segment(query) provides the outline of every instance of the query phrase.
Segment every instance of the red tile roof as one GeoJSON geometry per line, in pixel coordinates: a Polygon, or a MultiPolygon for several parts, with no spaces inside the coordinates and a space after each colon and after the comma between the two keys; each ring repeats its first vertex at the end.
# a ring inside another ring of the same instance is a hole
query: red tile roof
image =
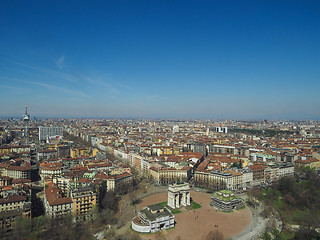
{"type": "Polygon", "coordinates": [[[12,203],[15,202],[26,201],[27,197],[23,195],[15,195],[13,196],[8,197],[4,198],[1,198],[0,200],[0,204],[12,203]]]}
{"type": "Polygon", "coordinates": [[[68,197],[62,197],[60,190],[56,185],[51,182],[50,181],[49,185],[45,191],[47,202],[48,200],[49,205],[53,206],[67,204],[72,203],[72,198],[68,197]]]}

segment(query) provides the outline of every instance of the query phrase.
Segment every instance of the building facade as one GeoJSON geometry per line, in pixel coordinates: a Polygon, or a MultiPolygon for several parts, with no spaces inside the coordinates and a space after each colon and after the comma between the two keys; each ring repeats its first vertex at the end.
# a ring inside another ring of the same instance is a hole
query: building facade
{"type": "Polygon", "coordinates": [[[228,190],[222,190],[213,194],[213,195],[211,198],[211,205],[215,207],[220,210],[228,212],[238,209],[242,208],[244,206],[242,200],[232,192],[228,190]]]}
{"type": "Polygon", "coordinates": [[[87,220],[92,218],[92,210],[97,204],[97,195],[93,190],[92,188],[81,188],[72,191],[71,195],[73,203],[73,214],[76,218],[76,220],[87,220]]]}
{"type": "Polygon", "coordinates": [[[50,127],[46,127],[40,126],[39,129],[39,141],[46,140],[47,140],[47,138],[59,136],[59,137],[63,137],[63,129],[62,127],[54,126],[50,127]]]}
{"type": "Polygon", "coordinates": [[[157,232],[164,229],[168,229],[174,227],[174,216],[169,209],[165,208],[160,205],[156,204],[154,205],[148,205],[150,206],[144,208],[139,212],[137,217],[133,218],[132,223],[132,229],[137,232],[146,233],[152,233],[157,232]]]}
{"type": "Polygon", "coordinates": [[[67,215],[72,215],[73,203],[71,197],[65,197],[63,196],[61,191],[60,190],[56,185],[51,182],[50,182],[46,190],[45,191],[45,196],[44,203],[46,215],[52,218],[63,218],[67,215]]]}

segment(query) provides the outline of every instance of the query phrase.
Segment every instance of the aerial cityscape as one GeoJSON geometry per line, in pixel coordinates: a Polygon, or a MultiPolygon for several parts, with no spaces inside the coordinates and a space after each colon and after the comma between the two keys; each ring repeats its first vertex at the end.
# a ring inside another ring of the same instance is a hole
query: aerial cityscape
{"type": "Polygon", "coordinates": [[[320,239],[320,66],[320,2],[316,1],[147,1],[18,1],[14,0],[1,2],[0,78],[0,238],[9,240],[13,239],[184,240],[272,240],[297,240],[320,239]]]}

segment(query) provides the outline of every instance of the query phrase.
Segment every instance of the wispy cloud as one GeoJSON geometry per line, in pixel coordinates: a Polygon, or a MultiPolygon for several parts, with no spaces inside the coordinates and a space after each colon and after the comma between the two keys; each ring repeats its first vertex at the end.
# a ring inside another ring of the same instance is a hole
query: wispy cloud
{"type": "Polygon", "coordinates": [[[22,63],[18,61],[16,61],[5,59],[5,61],[21,66],[26,68],[44,73],[49,74],[53,76],[61,79],[66,80],[70,82],[75,82],[77,81],[77,77],[71,74],[70,74],[63,72],[57,71],[50,69],[42,67],[29,65],[24,63],[22,63]]]}
{"type": "Polygon", "coordinates": [[[13,80],[22,83],[36,85],[52,90],[54,90],[67,93],[70,94],[76,95],[89,98],[87,97],[90,97],[81,91],[74,90],[66,88],[53,85],[41,82],[31,81],[26,81],[15,79],[13,80]]]}
{"type": "MultiPolygon", "coordinates": [[[[130,86],[122,84],[118,82],[112,82],[110,79],[110,74],[105,74],[102,76],[95,77],[87,76],[77,71],[73,71],[73,73],[69,73],[64,69],[65,55],[63,55],[55,61],[56,66],[61,70],[56,70],[43,67],[31,65],[23,63],[23,62],[6,59],[2,59],[8,62],[36,71],[46,74],[50,75],[55,78],[65,80],[69,82],[75,83],[80,81],[84,81],[98,85],[104,87],[110,93],[115,95],[119,95],[123,90],[133,90],[130,86]]],[[[38,82],[38,84],[45,84],[45,83],[38,82]]]]}
{"type": "Polygon", "coordinates": [[[0,88],[5,89],[9,89],[15,91],[24,91],[29,90],[31,89],[17,87],[13,86],[11,86],[0,84],[0,88]]]}
{"type": "Polygon", "coordinates": [[[56,64],[59,69],[62,69],[63,67],[64,62],[65,58],[65,57],[63,54],[60,58],[55,61],[56,64]]]}
{"type": "Polygon", "coordinates": [[[97,78],[93,78],[85,76],[81,74],[78,74],[79,77],[84,80],[88,82],[96,84],[104,87],[110,92],[114,94],[118,94],[121,92],[112,85],[114,84],[111,84],[102,80],[101,80],[97,78]]]}

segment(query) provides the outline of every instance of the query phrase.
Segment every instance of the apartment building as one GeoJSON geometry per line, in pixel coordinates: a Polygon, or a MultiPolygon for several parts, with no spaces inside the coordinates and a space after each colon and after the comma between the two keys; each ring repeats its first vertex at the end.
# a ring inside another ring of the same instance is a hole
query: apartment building
{"type": "Polygon", "coordinates": [[[43,150],[39,150],[37,153],[37,160],[40,161],[47,160],[53,158],[57,158],[58,154],[57,155],[57,150],[53,149],[47,149],[43,150]]]}
{"type": "Polygon", "coordinates": [[[54,183],[50,182],[45,190],[44,206],[45,208],[46,215],[53,218],[63,218],[67,215],[71,215],[72,213],[73,206],[73,202],[71,197],[64,197],[61,191],[54,183]]]}
{"type": "Polygon", "coordinates": [[[284,177],[293,176],[294,174],[294,165],[290,163],[286,163],[279,166],[279,178],[284,177]]]}
{"type": "Polygon", "coordinates": [[[27,196],[25,195],[12,195],[4,198],[0,198],[0,235],[4,235],[8,232],[14,229],[16,219],[19,217],[26,217],[30,218],[31,216],[31,202],[29,202],[27,196]]]}
{"type": "Polygon", "coordinates": [[[18,146],[14,145],[11,145],[7,146],[0,146],[0,154],[9,154],[14,153],[18,154],[24,152],[30,152],[30,145],[20,145],[18,146]]]}
{"type": "Polygon", "coordinates": [[[132,174],[126,172],[121,174],[115,175],[109,175],[105,178],[107,178],[107,191],[113,191],[118,190],[116,189],[122,186],[120,185],[127,185],[132,183],[133,178],[132,174]]]}
{"type": "Polygon", "coordinates": [[[12,160],[3,164],[1,164],[0,169],[2,176],[5,176],[10,177],[14,179],[31,179],[31,165],[29,162],[19,159],[22,161],[18,161],[12,160]]]}
{"type": "Polygon", "coordinates": [[[41,179],[44,179],[48,177],[54,177],[61,176],[62,170],[62,162],[60,161],[56,161],[52,162],[44,162],[40,164],[40,175],[41,179]]]}
{"type": "Polygon", "coordinates": [[[264,169],[265,181],[267,183],[272,183],[278,180],[279,178],[279,168],[276,166],[271,166],[273,167],[268,167],[264,169]]]}
{"type": "Polygon", "coordinates": [[[317,170],[319,169],[319,163],[320,161],[318,159],[314,158],[300,157],[302,158],[300,158],[294,162],[295,167],[298,169],[302,169],[304,167],[309,167],[314,169],[317,170]]]}
{"type": "Polygon", "coordinates": [[[248,166],[248,168],[252,171],[253,175],[253,185],[258,185],[264,182],[265,176],[264,178],[264,174],[265,166],[263,165],[256,164],[254,165],[248,166]]]}
{"type": "Polygon", "coordinates": [[[50,127],[46,127],[40,126],[39,129],[39,141],[43,140],[47,140],[47,138],[59,136],[60,137],[64,136],[63,135],[63,129],[62,127],[54,126],[50,127]]]}
{"type": "Polygon", "coordinates": [[[93,207],[97,205],[97,194],[92,187],[88,187],[90,188],[84,188],[74,189],[71,194],[72,199],[73,203],[73,213],[76,218],[76,220],[87,220],[92,218],[92,211],[93,207]]]}

